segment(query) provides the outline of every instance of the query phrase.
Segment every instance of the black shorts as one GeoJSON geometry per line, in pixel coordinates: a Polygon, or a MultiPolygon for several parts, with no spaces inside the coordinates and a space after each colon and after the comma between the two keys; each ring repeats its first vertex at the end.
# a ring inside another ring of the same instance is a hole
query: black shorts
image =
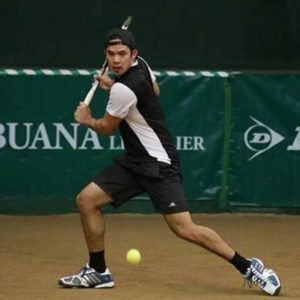
{"type": "Polygon", "coordinates": [[[133,162],[129,160],[126,156],[121,156],[113,163],[100,172],[92,181],[101,188],[113,198],[112,206],[118,207],[128,200],[145,192],[147,192],[156,210],[157,211],[163,214],[169,214],[188,211],[186,197],[183,189],[181,176],[179,167],[155,161],[133,162]]]}

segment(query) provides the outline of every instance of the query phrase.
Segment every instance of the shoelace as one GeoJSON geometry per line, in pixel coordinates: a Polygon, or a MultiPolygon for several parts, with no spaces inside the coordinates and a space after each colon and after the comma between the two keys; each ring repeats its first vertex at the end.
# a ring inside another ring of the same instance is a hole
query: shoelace
{"type": "Polygon", "coordinates": [[[86,266],[82,268],[81,268],[75,276],[79,276],[82,277],[88,269],[88,267],[86,266]]]}
{"type": "Polygon", "coordinates": [[[245,279],[244,286],[245,286],[246,282],[251,289],[253,282],[256,286],[257,285],[263,289],[267,282],[267,280],[262,277],[262,273],[261,273],[258,271],[251,265],[245,276],[246,277],[245,279]]]}

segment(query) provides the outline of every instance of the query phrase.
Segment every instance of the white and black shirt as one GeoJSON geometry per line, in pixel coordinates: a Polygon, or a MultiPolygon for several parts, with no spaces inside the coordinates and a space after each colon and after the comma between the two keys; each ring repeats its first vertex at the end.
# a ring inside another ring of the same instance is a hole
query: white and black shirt
{"type": "Polygon", "coordinates": [[[152,159],[169,164],[178,162],[178,156],[170,135],[166,127],[164,117],[160,103],[154,93],[153,87],[153,83],[156,79],[148,64],[139,57],[136,61],[126,73],[117,78],[110,91],[109,99],[106,110],[111,115],[123,119],[119,128],[125,147],[127,156],[131,159],[138,161],[142,160],[152,159]]]}

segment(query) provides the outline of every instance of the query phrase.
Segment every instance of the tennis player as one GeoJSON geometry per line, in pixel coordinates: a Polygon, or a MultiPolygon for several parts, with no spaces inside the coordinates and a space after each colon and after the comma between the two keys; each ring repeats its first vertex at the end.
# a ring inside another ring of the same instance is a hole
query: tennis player
{"type": "Polygon", "coordinates": [[[179,157],[165,123],[164,116],[158,97],[159,87],[149,66],[144,60],[139,57],[135,39],[131,32],[120,29],[114,29],[108,33],[104,47],[109,68],[116,78],[111,80],[105,73],[103,76],[97,75],[101,88],[109,91],[109,98],[103,118],[97,119],[92,116],[89,108],[81,101],[75,112],[75,120],[101,134],[108,135],[119,129],[125,146],[125,153],[115,158],[111,165],[102,170],[78,195],[76,200],[89,253],[89,263],[76,274],[59,279],[59,285],[65,287],[104,288],[112,288],[115,284],[111,273],[105,263],[105,249],[104,245],[105,223],[101,209],[104,205],[111,204],[116,208],[132,198],[147,191],[156,210],[161,214],[171,230],[179,237],[206,249],[227,261],[237,269],[250,284],[255,284],[262,290],[271,295],[275,295],[279,293],[281,285],[278,277],[274,271],[265,268],[263,262],[257,258],[246,259],[229,246],[214,230],[194,223],[188,210],[186,198],[182,183],[179,157]]]}

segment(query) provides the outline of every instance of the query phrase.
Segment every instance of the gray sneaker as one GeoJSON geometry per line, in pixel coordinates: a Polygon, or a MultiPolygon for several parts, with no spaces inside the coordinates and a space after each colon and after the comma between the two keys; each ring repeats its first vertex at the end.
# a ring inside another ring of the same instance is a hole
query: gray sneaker
{"type": "Polygon", "coordinates": [[[270,269],[264,268],[264,265],[262,261],[256,258],[250,258],[251,264],[246,273],[244,276],[250,287],[251,287],[253,283],[255,285],[268,294],[274,296],[279,294],[281,289],[281,284],[279,279],[277,275],[274,271],[270,269]]]}
{"type": "Polygon", "coordinates": [[[109,269],[106,269],[104,273],[100,273],[95,270],[87,265],[85,266],[87,267],[82,268],[79,272],[78,274],[60,278],[58,282],[59,285],[66,288],[110,288],[114,287],[115,284],[109,269]]]}

